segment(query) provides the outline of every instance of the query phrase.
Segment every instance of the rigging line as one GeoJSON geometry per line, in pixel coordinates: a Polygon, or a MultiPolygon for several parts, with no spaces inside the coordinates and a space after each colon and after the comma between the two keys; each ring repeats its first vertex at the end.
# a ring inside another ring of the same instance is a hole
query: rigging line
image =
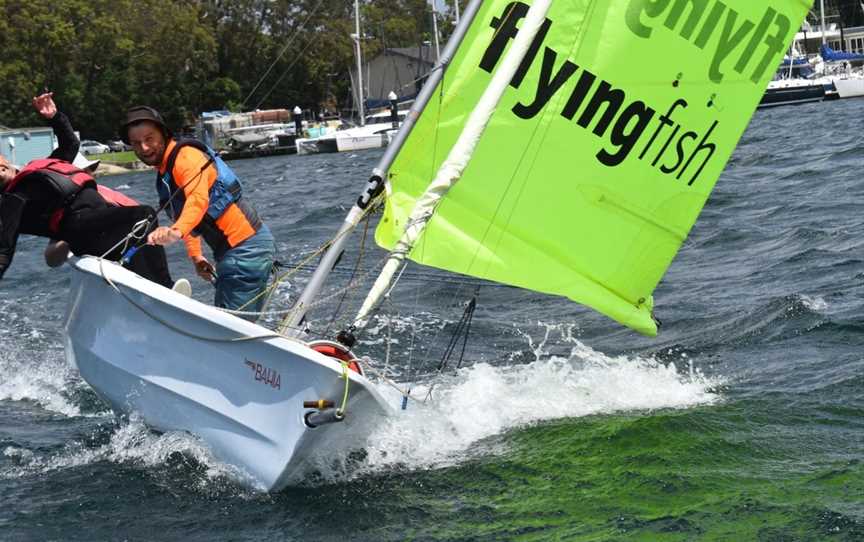
{"type": "MultiPolygon", "coordinates": [[[[441,125],[441,115],[447,71],[442,69],[442,75],[439,83],[438,100],[432,149],[432,157],[430,165],[429,177],[434,179],[439,150],[441,125]]],[[[414,345],[416,337],[416,327],[412,325],[411,341],[409,347],[409,363],[408,378],[409,382],[414,381],[413,366],[414,345]]],[[[408,267],[408,251],[406,251],[405,258],[402,268],[385,296],[389,299],[390,294],[401,279],[403,274],[408,267]]],[[[417,314],[417,309],[419,306],[419,298],[420,288],[415,288],[414,314],[417,314]]],[[[439,328],[434,335],[430,344],[435,344],[439,335],[441,330],[439,328]]],[[[425,252],[425,243],[421,243],[420,252],[425,252]]],[[[432,210],[428,218],[431,219],[432,210]]],[[[406,227],[410,227],[410,222],[406,227]]],[[[410,387],[408,391],[410,394],[410,387]]]]}
{"type": "MultiPolygon", "coordinates": [[[[317,250],[311,254],[300,264],[305,264],[311,261],[313,258],[327,250],[331,245],[345,235],[348,235],[351,231],[351,229],[347,229],[322,245],[318,250],[317,250]]],[[[275,290],[279,283],[283,280],[291,276],[299,271],[299,266],[298,268],[292,269],[281,275],[274,281],[270,288],[275,290]]],[[[374,210],[377,206],[371,203],[363,212],[358,220],[362,220],[374,210]]],[[[288,328],[287,316],[280,325],[288,328]]],[[[310,304],[309,308],[316,306],[317,303],[313,304],[310,304]]]]}
{"type": "MultiPolygon", "coordinates": [[[[438,100],[433,141],[432,158],[430,164],[430,177],[434,177],[440,143],[440,133],[442,108],[445,85],[446,71],[444,71],[439,85],[438,100]]],[[[416,378],[414,362],[415,344],[417,336],[416,327],[412,325],[411,341],[409,347],[409,355],[407,376],[409,382],[413,382],[416,378]]],[[[390,294],[399,282],[408,267],[408,254],[411,250],[405,250],[405,258],[402,268],[385,295],[385,299],[389,299],[391,306],[390,294]]],[[[430,344],[435,344],[443,331],[444,325],[435,331],[430,344]]],[[[416,315],[419,305],[419,288],[415,288],[414,312],[416,315]]],[[[455,297],[460,297],[465,284],[460,283],[455,297]]],[[[408,399],[411,390],[409,385],[407,392],[403,392],[403,398],[408,399]]],[[[425,248],[425,243],[420,243],[421,258],[425,248]]],[[[388,322],[388,331],[392,324],[388,322]]],[[[479,292],[479,285],[476,290],[479,292]]],[[[392,251],[395,253],[399,249],[392,251]]],[[[464,355],[464,346],[462,354],[464,355]]]]}
{"type": "Polygon", "coordinates": [[[163,211],[174,199],[178,194],[193,182],[200,182],[201,177],[204,172],[210,165],[214,163],[214,158],[208,157],[209,158],[194,177],[173,191],[169,198],[155,211],[153,216],[147,219],[140,221],[134,225],[129,234],[103,254],[100,258],[104,258],[121,244],[128,243],[124,246],[123,253],[127,250],[129,240],[133,238],[140,241],[144,238],[144,234],[136,235],[136,230],[140,228],[143,221],[146,225],[145,232],[149,230],[150,226],[158,217],[159,212],[163,211]]]}
{"type": "Polygon", "coordinates": [[[306,45],[289,65],[276,81],[270,89],[258,103],[254,109],[258,109],[269,96],[282,80],[289,72],[302,58],[305,53],[313,43],[316,43],[317,39],[313,37],[306,45]]]}
{"type": "Polygon", "coordinates": [[[150,219],[142,219],[134,224],[131,231],[119,241],[99,257],[104,258],[110,253],[122,245],[121,255],[127,251],[129,243],[133,238],[139,241],[143,238],[150,224],[150,219]],[[139,235],[137,232],[142,229],[143,227],[143,232],[139,235]]]}
{"type": "Polygon", "coordinates": [[[406,399],[414,401],[419,404],[422,404],[422,401],[414,397],[410,397],[410,389],[402,389],[399,385],[380,370],[375,368],[374,364],[371,363],[371,359],[365,356],[360,360],[365,363],[364,372],[367,368],[385,383],[396,390],[406,399]]]}
{"type": "MultiPolygon", "coordinates": [[[[460,335],[462,338],[462,346],[458,363],[456,369],[462,368],[461,367],[467,345],[471,324],[476,306],[476,297],[475,295],[466,307],[461,318],[452,334],[450,341],[442,356],[436,371],[436,379],[440,377],[449,362],[452,355],[459,341],[460,335]]],[[[432,381],[423,402],[431,398],[436,382],[432,381]]]]}
{"type": "MultiPolygon", "coordinates": [[[[365,251],[365,244],[368,234],[371,215],[366,215],[364,229],[355,265],[351,272],[348,282],[350,284],[353,282],[362,261],[365,251]]],[[[324,332],[325,337],[330,332],[331,328],[349,293],[350,289],[346,288],[343,295],[334,309],[329,322],[324,332]]]]}
{"type": "MultiPolygon", "coordinates": [[[[390,295],[399,279],[407,266],[407,263],[403,262],[402,268],[394,281],[383,297],[383,299],[392,305],[392,301],[390,295]]],[[[370,275],[373,270],[383,266],[383,265],[390,256],[386,255],[379,261],[379,265],[374,268],[370,268],[363,278],[370,275]]],[[[373,308],[367,315],[367,319],[373,315],[383,311],[380,305],[373,308]]],[[[366,330],[366,325],[358,329],[355,335],[358,340],[363,337],[366,330]]],[[[352,325],[356,325],[358,321],[354,321],[352,325]]],[[[388,319],[388,327],[390,322],[393,319],[388,319]]],[[[315,304],[316,305],[320,304],[321,300],[315,304]]],[[[332,294],[330,298],[334,297],[332,294]]]]}
{"type": "Polygon", "coordinates": [[[287,338],[277,333],[273,332],[259,335],[230,338],[208,337],[189,332],[170,323],[149,311],[144,307],[139,304],[120,288],[105,274],[104,266],[105,258],[99,258],[100,274],[102,279],[106,281],[112,288],[131,304],[142,312],[147,316],[160,324],[180,334],[197,340],[201,340],[206,342],[225,343],[232,343],[252,341],[273,338],[287,338]]]}
{"type": "MultiPolygon", "coordinates": [[[[387,338],[385,351],[384,370],[385,372],[389,371],[390,366],[392,343],[392,319],[388,320],[387,327],[387,338]]],[[[392,300],[386,297],[386,302],[392,305],[392,300]]]]}
{"type": "Polygon", "coordinates": [[[260,86],[269,73],[282,57],[296,38],[305,27],[305,26],[320,7],[324,0],[319,0],[314,9],[309,14],[304,22],[294,32],[275,60],[271,64],[241,104],[241,109],[243,108],[251,97],[260,86]]]}

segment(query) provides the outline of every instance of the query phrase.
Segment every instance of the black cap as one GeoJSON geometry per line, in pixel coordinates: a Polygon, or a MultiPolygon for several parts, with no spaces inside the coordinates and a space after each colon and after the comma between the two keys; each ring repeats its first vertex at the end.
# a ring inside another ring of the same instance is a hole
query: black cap
{"type": "Polygon", "coordinates": [[[128,133],[128,128],[137,123],[144,121],[152,122],[158,125],[162,131],[166,139],[171,138],[171,132],[167,127],[160,113],[153,108],[146,106],[135,106],[128,109],[126,120],[121,126],[119,130],[120,136],[124,143],[129,144],[128,133]]]}

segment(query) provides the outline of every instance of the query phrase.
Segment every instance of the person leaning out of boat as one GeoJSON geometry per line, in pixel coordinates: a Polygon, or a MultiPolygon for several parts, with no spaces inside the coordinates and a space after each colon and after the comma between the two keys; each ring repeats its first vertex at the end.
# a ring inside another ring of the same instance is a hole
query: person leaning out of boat
{"type": "Polygon", "coordinates": [[[262,222],[255,209],[245,196],[239,179],[215,151],[194,139],[174,139],[159,112],[148,106],[137,106],[129,109],[120,133],[141,161],[157,170],[156,186],[160,203],[174,223],[170,226],[158,228],[149,234],[148,242],[157,245],[170,245],[182,239],[199,276],[215,284],[215,305],[222,308],[254,313],[261,310],[266,298],[265,293],[275,253],[275,241],[268,227],[262,222]],[[211,249],[216,263],[215,268],[203,254],[200,238],[204,239],[211,249]]]}
{"type": "MultiPolygon", "coordinates": [[[[155,226],[155,212],[151,207],[143,206],[122,194],[98,185],[88,171],[78,168],[72,163],[78,153],[79,142],[67,117],[57,109],[52,93],[45,93],[33,99],[33,106],[51,125],[59,145],[48,158],[31,161],[19,170],[0,154],[0,279],[12,263],[18,237],[21,233],[46,237],[52,240],[45,254],[47,264],[55,266],[64,262],[70,248],[75,254],[102,256],[117,261],[122,258],[122,242],[138,222],[152,218],[155,226]]],[[[145,247],[138,251],[129,262],[130,269],[142,276],[167,287],[173,286],[163,247],[145,247]]]]}

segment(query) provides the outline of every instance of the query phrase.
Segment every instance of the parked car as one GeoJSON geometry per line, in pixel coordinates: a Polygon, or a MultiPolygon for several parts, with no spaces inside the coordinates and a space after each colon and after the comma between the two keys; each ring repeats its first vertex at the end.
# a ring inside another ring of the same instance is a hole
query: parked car
{"type": "Polygon", "coordinates": [[[113,152],[122,152],[132,150],[131,146],[127,144],[120,140],[112,140],[107,142],[108,148],[113,152]]]}
{"type": "Polygon", "coordinates": [[[86,155],[95,154],[102,154],[110,152],[110,148],[108,146],[97,141],[89,140],[82,140],[79,148],[80,152],[86,155]]]}

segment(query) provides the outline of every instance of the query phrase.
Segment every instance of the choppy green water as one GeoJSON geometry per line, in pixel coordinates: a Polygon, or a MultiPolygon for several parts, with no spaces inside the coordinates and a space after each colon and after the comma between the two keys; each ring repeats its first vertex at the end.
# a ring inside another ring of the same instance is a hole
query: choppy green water
{"type": "MultiPolygon", "coordinates": [[[[153,435],[137,421],[118,422],[62,359],[62,303],[69,275],[41,266],[42,241],[25,239],[0,291],[0,540],[759,540],[864,540],[864,222],[860,122],[864,101],[847,101],[758,112],[690,238],[657,293],[657,309],[664,326],[659,339],[642,338],[569,303],[507,288],[482,287],[464,369],[439,381],[432,406],[414,405],[374,435],[366,456],[352,457],[276,495],[261,495],[241,487],[201,444],[182,434],[153,435]]],[[[234,162],[278,239],[284,261],[295,261],[333,233],[379,154],[271,158],[234,162]]],[[[442,275],[414,269],[400,284],[389,330],[382,320],[360,345],[379,358],[389,336],[398,369],[420,389],[433,381],[436,356],[411,342],[418,337],[427,339],[459,319],[467,291],[442,275]]],[[[138,174],[108,180],[144,200],[152,200],[150,175],[138,174]]],[[[175,275],[193,274],[179,249],[171,253],[175,275]]],[[[285,296],[299,289],[308,273],[286,287],[285,296]]],[[[194,282],[197,295],[206,295],[206,284],[194,282]]],[[[324,325],[331,307],[315,317],[324,325]]],[[[352,254],[339,267],[351,270],[352,254]]]]}

